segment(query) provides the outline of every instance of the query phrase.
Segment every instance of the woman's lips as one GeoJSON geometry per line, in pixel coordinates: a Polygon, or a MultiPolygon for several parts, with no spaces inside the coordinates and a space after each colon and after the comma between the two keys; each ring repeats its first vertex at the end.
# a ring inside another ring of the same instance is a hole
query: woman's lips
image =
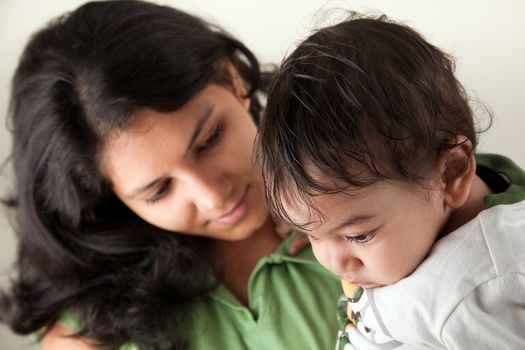
{"type": "Polygon", "coordinates": [[[244,215],[247,209],[248,200],[248,190],[247,188],[242,198],[232,210],[226,214],[212,221],[216,223],[231,225],[237,223],[244,215]]]}

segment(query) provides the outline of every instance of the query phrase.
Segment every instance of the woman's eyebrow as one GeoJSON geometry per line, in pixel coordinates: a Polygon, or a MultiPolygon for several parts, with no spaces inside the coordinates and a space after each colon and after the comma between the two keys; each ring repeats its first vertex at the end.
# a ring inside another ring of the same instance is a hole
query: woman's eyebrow
{"type": "Polygon", "coordinates": [[[161,181],[166,177],[159,177],[152,181],[147,184],[146,185],[134,190],[133,192],[126,196],[130,199],[132,199],[141,193],[144,192],[149,189],[156,185],[156,184],[161,181]]]}
{"type": "Polygon", "coordinates": [[[212,105],[207,108],[196,124],[189,141],[185,151],[186,155],[192,147],[194,143],[199,136],[206,122],[209,118],[213,112],[215,105],[212,105]]]}
{"type": "MultiPolygon", "coordinates": [[[[199,119],[195,126],[185,151],[185,155],[191,149],[196,140],[199,136],[205,124],[213,112],[215,105],[212,105],[207,108],[199,119]]],[[[127,197],[131,199],[135,197],[141,193],[151,188],[161,181],[167,177],[162,176],[151,181],[145,185],[132,191],[127,197]]]]}

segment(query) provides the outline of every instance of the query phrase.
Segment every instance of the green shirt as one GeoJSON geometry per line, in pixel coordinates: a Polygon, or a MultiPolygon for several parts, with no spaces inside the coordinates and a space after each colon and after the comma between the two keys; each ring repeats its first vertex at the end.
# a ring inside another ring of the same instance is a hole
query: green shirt
{"type": "MultiPolygon", "coordinates": [[[[266,350],[321,350],[334,348],[337,323],[335,312],[337,299],[341,292],[339,280],[315,261],[310,246],[294,257],[286,255],[287,248],[294,234],[290,236],[272,253],[259,261],[251,275],[248,286],[249,306],[244,306],[222,285],[201,301],[195,303],[190,312],[186,336],[189,342],[189,349],[223,349],[232,350],[243,349],[266,350]]],[[[70,316],[65,316],[60,322],[64,325],[74,329],[79,329],[79,324],[70,316]]],[[[120,350],[139,350],[136,345],[130,343],[123,346],[120,350]]]]}
{"type": "Polygon", "coordinates": [[[477,166],[482,166],[490,169],[504,178],[509,183],[509,187],[504,191],[500,193],[496,193],[486,196],[484,200],[484,207],[487,208],[500,204],[512,204],[521,201],[525,198],[525,171],[522,169],[510,159],[504,156],[493,154],[478,154],[476,157],[477,166]]]}

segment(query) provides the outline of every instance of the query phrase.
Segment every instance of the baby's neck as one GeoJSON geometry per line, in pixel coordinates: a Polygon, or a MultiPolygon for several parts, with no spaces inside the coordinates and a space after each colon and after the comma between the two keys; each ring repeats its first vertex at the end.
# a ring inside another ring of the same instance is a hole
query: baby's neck
{"type": "Polygon", "coordinates": [[[484,204],[484,200],[486,196],[492,193],[490,189],[481,178],[475,175],[471,188],[469,196],[467,200],[463,206],[453,211],[450,216],[441,236],[444,236],[457,229],[476,217],[481,211],[485,209],[484,204]]]}

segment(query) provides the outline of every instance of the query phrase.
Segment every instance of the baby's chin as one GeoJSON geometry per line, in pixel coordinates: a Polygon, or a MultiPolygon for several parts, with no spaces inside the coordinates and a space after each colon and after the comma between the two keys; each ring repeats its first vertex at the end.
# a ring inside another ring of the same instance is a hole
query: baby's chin
{"type": "Polygon", "coordinates": [[[359,285],[361,286],[361,287],[366,289],[370,289],[377,288],[385,286],[384,284],[372,283],[364,283],[359,285]]]}
{"type": "Polygon", "coordinates": [[[382,284],[373,282],[355,281],[351,281],[344,278],[342,278],[345,282],[352,285],[356,285],[366,289],[369,289],[381,287],[385,286],[385,284],[382,284]]]}

